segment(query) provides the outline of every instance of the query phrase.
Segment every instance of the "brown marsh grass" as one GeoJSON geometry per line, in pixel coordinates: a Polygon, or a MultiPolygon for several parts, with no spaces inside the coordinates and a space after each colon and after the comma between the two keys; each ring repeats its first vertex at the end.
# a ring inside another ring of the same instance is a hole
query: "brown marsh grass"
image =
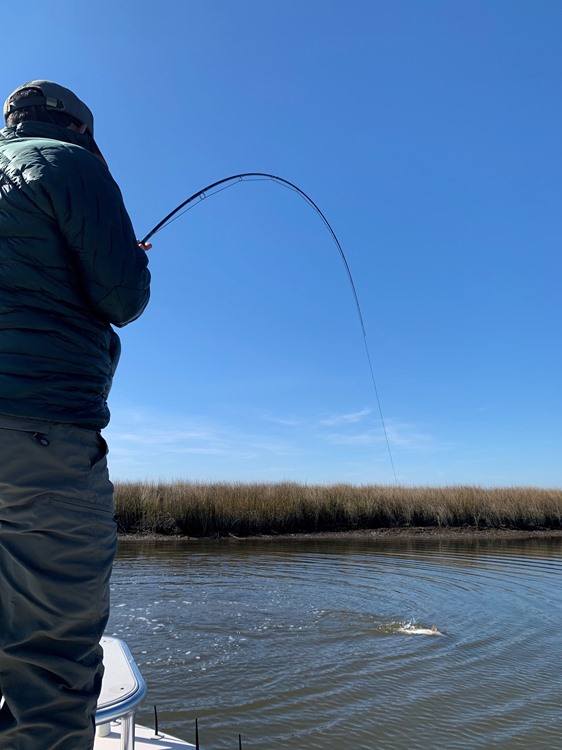
{"type": "Polygon", "coordinates": [[[484,488],[475,486],[423,487],[336,484],[332,485],[312,485],[287,482],[273,483],[203,483],[178,481],[173,483],[129,482],[117,483],[115,488],[116,510],[120,531],[127,534],[148,533],[202,537],[265,535],[389,528],[426,527],[468,527],[484,529],[562,529],[562,490],[518,487],[484,488]]]}

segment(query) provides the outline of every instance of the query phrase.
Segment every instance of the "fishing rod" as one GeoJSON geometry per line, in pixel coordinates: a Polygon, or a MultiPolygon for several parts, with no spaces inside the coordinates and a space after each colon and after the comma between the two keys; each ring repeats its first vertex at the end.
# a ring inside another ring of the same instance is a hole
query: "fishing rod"
{"type": "Polygon", "coordinates": [[[329,231],[342,259],[353,295],[361,329],[372,383],[395,483],[398,483],[392,454],[375,378],[370,351],[367,340],[366,330],[357,292],[348,262],[342,247],[332,227],[324,214],[313,200],[301,189],[293,183],[281,177],[272,174],[259,172],[247,172],[227,177],[217,181],[196,192],[177,206],[169,213],[139,242],[144,246],[156,234],[172,222],[176,220],[193,207],[206,198],[214,195],[243,181],[260,180],[269,180],[294,191],[310,206],[316,211],[329,231]]]}

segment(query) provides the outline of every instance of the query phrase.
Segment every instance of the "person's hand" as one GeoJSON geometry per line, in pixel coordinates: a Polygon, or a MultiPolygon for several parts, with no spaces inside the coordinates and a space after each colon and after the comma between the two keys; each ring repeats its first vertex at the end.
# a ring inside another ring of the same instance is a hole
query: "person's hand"
{"type": "Polygon", "coordinates": [[[137,240],[138,244],[139,247],[146,252],[147,252],[153,247],[152,243],[143,243],[139,240],[137,240]]]}

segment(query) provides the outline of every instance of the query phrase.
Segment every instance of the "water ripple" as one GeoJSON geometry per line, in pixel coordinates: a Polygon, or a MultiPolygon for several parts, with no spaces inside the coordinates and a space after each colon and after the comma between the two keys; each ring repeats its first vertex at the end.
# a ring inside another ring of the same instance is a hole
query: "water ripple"
{"type": "Polygon", "coordinates": [[[417,748],[436,750],[490,749],[523,750],[562,747],[558,716],[562,685],[557,663],[562,596],[559,585],[562,562],[561,544],[542,544],[533,543],[448,545],[444,543],[399,546],[339,543],[324,544],[170,545],[122,545],[113,580],[113,608],[108,630],[127,640],[150,685],[149,703],[157,702],[165,729],[189,738],[194,717],[198,715],[206,750],[232,749],[238,731],[246,738],[245,746],[271,750],[290,746],[303,750],[410,750],[417,748]],[[446,637],[404,635],[399,629],[408,622],[427,628],[437,624],[446,637]]]}

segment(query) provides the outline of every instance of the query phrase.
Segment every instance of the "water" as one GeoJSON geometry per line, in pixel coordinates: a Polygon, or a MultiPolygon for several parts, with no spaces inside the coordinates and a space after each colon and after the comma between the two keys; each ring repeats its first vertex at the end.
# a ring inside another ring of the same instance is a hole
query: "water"
{"type": "MultiPolygon", "coordinates": [[[[114,571],[112,594],[113,609],[107,632],[126,640],[149,685],[148,708],[157,703],[161,729],[193,742],[194,717],[198,718],[204,750],[236,749],[241,732],[244,749],[351,750],[436,750],[485,749],[533,750],[562,748],[561,701],[562,539],[521,541],[429,542],[334,541],[122,543],[114,571]],[[446,637],[404,635],[398,629],[411,621],[423,627],[438,625],[446,637]]],[[[138,716],[143,724],[153,723],[147,709],[138,716]]]]}

